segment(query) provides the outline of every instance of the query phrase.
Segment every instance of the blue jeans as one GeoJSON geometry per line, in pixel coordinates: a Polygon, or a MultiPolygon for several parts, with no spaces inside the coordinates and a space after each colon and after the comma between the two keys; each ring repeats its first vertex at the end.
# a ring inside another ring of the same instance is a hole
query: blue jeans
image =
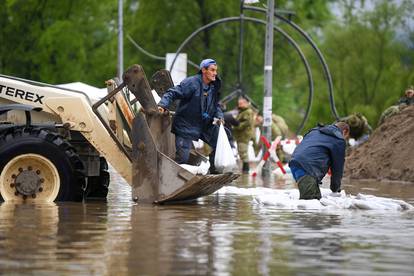
{"type": "Polygon", "coordinates": [[[184,164],[188,162],[190,152],[192,143],[192,140],[190,139],[183,138],[179,136],[176,136],[175,138],[176,152],[175,161],[179,164],[184,164]]]}
{"type": "Polygon", "coordinates": [[[291,166],[289,166],[291,170],[293,176],[296,182],[298,182],[300,178],[304,176],[305,175],[306,175],[305,171],[302,169],[297,167],[291,166]]]}
{"type": "MultiPolygon", "coordinates": [[[[176,135],[175,140],[176,150],[176,154],[175,161],[180,164],[184,164],[188,162],[191,148],[192,148],[192,138],[184,138],[180,136],[176,135]]],[[[214,162],[215,152],[217,141],[218,136],[219,126],[215,125],[209,125],[209,127],[205,128],[200,138],[202,140],[209,145],[213,149],[209,156],[210,164],[212,166],[214,166],[214,162]]],[[[229,129],[225,127],[226,133],[229,139],[231,146],[234,147],[232,141],[232,137],[231,133],[229,129]]]]}

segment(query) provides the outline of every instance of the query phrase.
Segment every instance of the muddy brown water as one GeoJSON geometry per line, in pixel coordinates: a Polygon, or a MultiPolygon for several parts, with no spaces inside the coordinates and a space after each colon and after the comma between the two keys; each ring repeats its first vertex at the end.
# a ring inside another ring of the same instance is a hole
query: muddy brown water
{"type": "MultiPolygon", "coordinates": [[[[306,275],[414,275],[414,212],[397,212],[353,210],[323,211],[292,211],[254,205],[251,197],[238,195],[211,195],[193,203],[161,206],[136,204],[130,200],[131,190],[116,173],[112,173],[112,184],[107,202],[65,203],[29,205],[17,205],[6,203],[0,204],[0,274],[11,275],[306,275]]],[[[348,181],[344,186],[347,191],[355,194],[359,192],[402,199],[414,205],[414,185],[398,183],[348,181]]],[[[243,176],[236,185],[243,187],[267,186],[275,188],[293,188],[291,183],[255,180],[243,176]]]]}

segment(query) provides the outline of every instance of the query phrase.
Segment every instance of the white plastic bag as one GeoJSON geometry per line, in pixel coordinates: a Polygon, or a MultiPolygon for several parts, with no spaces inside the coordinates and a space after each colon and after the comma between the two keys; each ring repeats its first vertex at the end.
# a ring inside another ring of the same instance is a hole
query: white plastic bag
{"type": "Polygon", "coordinates": [[[237,164],[232,149],[228,140],[228,138],[223,125],[221,124],[220,124],[218,136],[217,141],[215,157],[214,164],[216,170],[221,173],[230,172],[235,168],[237,164]]]}

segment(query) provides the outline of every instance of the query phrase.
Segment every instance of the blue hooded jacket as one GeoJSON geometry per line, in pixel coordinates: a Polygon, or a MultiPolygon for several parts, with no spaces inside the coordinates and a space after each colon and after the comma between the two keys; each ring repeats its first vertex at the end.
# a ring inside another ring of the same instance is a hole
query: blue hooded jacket
{"type": "Polygon", "coordinates": [[[201,73],[200,73],[183,80],[180,84],[169,89],[167,91],[163,96],[158,105],[167,109],[174,100],[180,100],[180,101],[176,110],[172,127],[172,132],[179,136],[187,139],[198,140],[205,129],[211,126],[214,117],[221,119],[223,118],[223,113],[218,103],[220,97],[219,90],[221,85],[221,81],[217,76],[215,81],[211,84],[211,88],[206,100],[203,91],[203,83],[201,73]]]}
{"type": "Polygon", "coordinates": [[[322,127],[317,127],[312,129],[305,135],[303,140],[296,148],[289,163],[290,167],[303,169],[307,175],[310,175],[316,178],[319,184],[330,168],[332,173],[330,187],[333,192],[339,192],[340,190],[345,158],[346,143],[340,129],[335,124],[322,127]]]}

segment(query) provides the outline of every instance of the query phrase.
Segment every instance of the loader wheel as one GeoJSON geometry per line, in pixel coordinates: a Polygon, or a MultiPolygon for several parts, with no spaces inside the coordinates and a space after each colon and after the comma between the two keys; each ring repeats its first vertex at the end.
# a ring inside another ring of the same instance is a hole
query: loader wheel
{"type": "Polygon", "coordinates": [[[83,189],[85,185],[85,178],[82,172],[83,168],[83,164],[71,145],[56,133],[46,130],[35,128],[12,128],[0,133],[0,199],[20,201],[79,201],[83,199],[83,189]]]}
{"type": "Polygon", "coordinates": [[[102,157],[100,157],[100,174],[101,175],[97,176],[88,177],[88,182],[87,187],[85,193],[85,197],[87,198],[104,199],[107,197],[109,184],[110,182],[110,175],[108,171],[108,165],[106,160],[102,157]]]}

